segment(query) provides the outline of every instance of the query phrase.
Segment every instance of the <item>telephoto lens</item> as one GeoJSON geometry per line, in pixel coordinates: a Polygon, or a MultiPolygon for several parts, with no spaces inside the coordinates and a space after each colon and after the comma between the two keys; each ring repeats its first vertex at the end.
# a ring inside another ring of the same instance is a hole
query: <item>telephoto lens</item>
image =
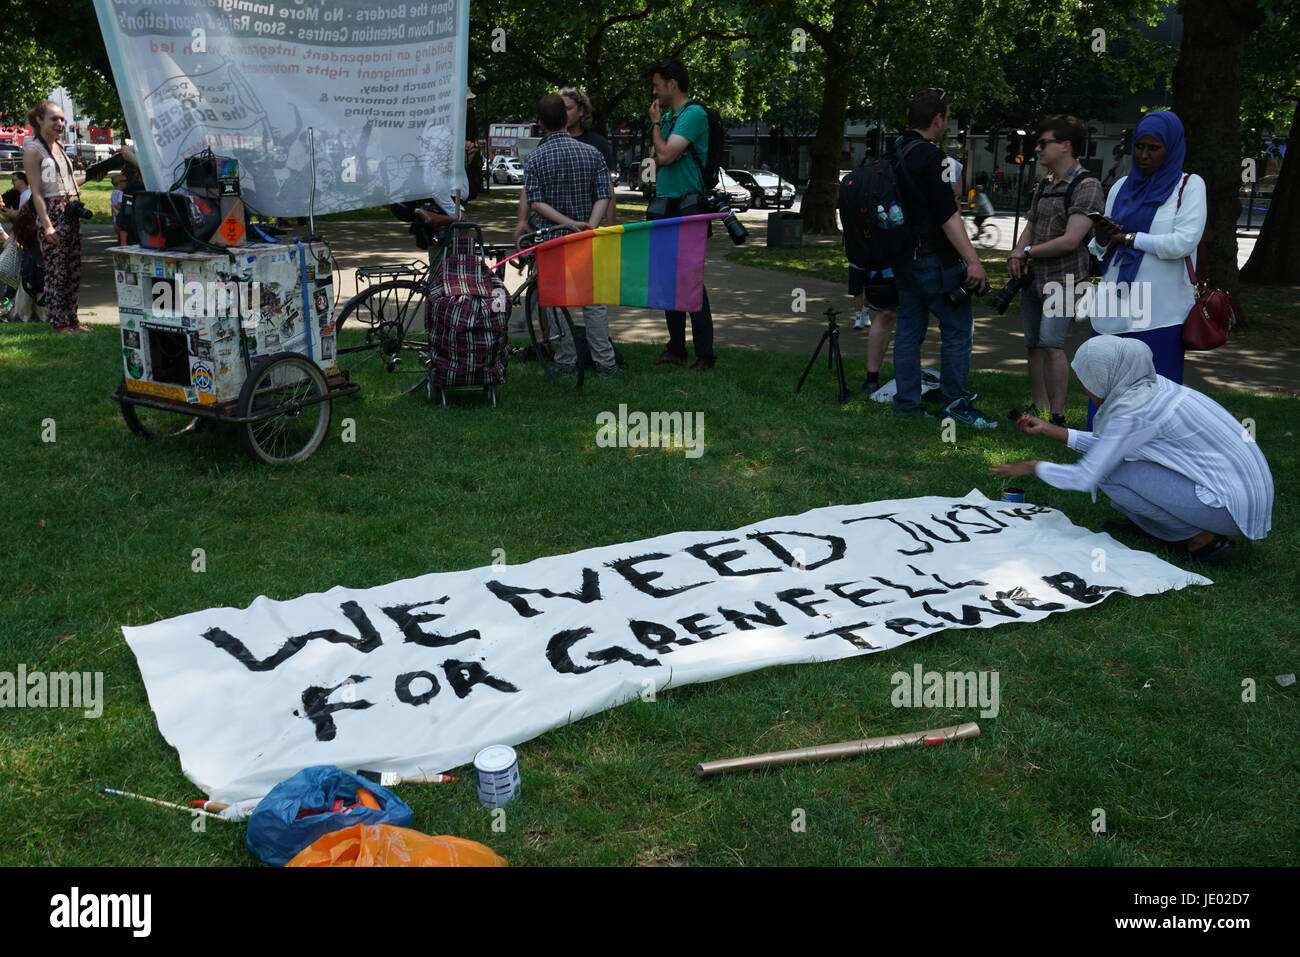
{"type": "Polygon", "coordinates": [[[1020,278],[1009,281],[1007,285],[990,300],[989,305],[1000,315],[1005,314],[1011,303],[1019,292],[1028,285],[1031,280],[1031,274],[1027,270],[1020,278]]]}
{"type": "Polygon", "coordinates": [[[93,211],[86,208],[83,202],[79,200],[72,200],[67,205],[67,209],[69,213],[79,218],[88,220],[94,216],[93,211]]]}
{"type": "Polygon", "coordinates": [[[726,203],[722,194],[716,191],[707,196],[704,204],[709,212],[725,214],[721,221],[733,243],[739,245],[746,242],[748,234],[746,229],[726,203]]]}

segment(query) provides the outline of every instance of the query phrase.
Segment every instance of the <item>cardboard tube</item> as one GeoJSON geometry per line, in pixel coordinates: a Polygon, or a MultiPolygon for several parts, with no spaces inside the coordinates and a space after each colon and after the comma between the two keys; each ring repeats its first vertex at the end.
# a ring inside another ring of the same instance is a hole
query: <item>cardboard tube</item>
{"type": "Polygon", "coordinates": [[[978,724],[969,722],[957,726],[863,739],[819,746],[726,759],[702,763],[696,766],[696,774],[702,777],[719,773],[846,757],[898,747],[935,744],[947,741],[979,737],[980,731],[978,724]]]}

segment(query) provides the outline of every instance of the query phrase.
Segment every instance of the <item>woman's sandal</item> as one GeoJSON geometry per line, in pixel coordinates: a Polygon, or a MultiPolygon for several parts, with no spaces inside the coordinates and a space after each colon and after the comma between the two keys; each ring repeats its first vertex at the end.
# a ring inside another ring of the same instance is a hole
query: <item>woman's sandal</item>
{"type": "Polygon", "coordinates": [[[1187,557],[1193,561],[1209,563],[1219,563],[1227,560],[1234,550],[1234,545],[1232,541],[1223,535],[1215,534],[1211,540],[1197,549],[1185,548],[1187,557]]]}

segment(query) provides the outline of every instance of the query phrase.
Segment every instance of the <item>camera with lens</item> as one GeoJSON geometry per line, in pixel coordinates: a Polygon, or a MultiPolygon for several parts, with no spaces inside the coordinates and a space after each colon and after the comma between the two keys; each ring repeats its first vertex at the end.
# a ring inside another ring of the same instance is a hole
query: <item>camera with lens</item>
{"type": "Polygon", "coordinates": [[[1031,282],[1031,273],[1027,270],[1020,278],[1010,280],[1007,285],[990,300],[989,305],[1000,315],[1005,314],[1011,303],[1019,292],[1031,282]]]}
{"type": "Polygon", "coordinates": [[[724,192],[715,190],[704,196],[702,206],[707,213],[726,214],[721,221],[733,243],[739,245],[746,242],[748,235],[746,228],[739,221],[727,203],[727,198],[724,192]]]}
{"type": "Polygon", "coordinates": [[[68,214],[86,220],[93,218],[93,211],[86,208],[83,202],[78,199],[75,199],[68,202],[66,207],[68,214]]]}

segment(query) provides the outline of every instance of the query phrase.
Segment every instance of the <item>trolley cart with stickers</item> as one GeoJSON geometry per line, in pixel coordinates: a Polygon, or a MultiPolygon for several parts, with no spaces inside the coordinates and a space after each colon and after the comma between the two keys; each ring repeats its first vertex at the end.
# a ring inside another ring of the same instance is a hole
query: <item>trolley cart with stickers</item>
{"type": "Polygon", "coordinates": [[[338,369],[334,322],[334,264],[328,244],[316,240],[237,246],[226,252],[185,252],[130,246],[112,248],[122,339],[124,378],[110,397],[120,403],[128,428],[138,436],[159,437],[192,431],[214,421],[236,425],[243,449],[257,461],[272,464],[304,461],[321,445],[330,424],[332,399],[355,394],[360,388],[338,369]]]}

